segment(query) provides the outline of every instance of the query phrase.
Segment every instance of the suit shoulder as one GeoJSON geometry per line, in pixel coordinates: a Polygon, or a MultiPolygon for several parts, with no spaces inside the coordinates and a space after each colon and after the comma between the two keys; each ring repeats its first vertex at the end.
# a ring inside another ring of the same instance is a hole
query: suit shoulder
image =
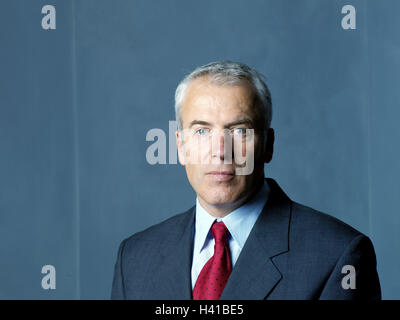
{"type": "Polygon", "coordinates": [[[309,234],[314,238],[319,235],[321,239],[347,243],[351,241],[356,237],[361,235],[366,236],[348,224],[333,216],[319,211],[304,205],[292,201],[292,224],[294,228],[297,228],[297,231],[301,232],[305,235],[309,234]]]}
{"type": "Polygon", "coordinates": [[[139,241],[154,241],[167,240],[173,237],[178,236],[180,231],[183,231],[189,222],[192,217],[193,209],[193,207],[182,213],[177,214],[157,224],[151,226],[130,236],[123,241],[126,243],[131,243],[139,241]]]}

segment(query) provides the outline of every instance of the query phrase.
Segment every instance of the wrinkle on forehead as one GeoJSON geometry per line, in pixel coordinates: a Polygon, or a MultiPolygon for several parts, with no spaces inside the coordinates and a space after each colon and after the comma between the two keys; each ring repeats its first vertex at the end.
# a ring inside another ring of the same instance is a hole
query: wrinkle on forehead
{"type": "Polygon", "coordinates": [[[244,117],[250,118],[254,115],[253,104],[254,96],[251,87],[245,83],[230,85],[225,85],[213,84],[206,78],[200,78],[194,80],[190,83],[184,100],[182,104],[181,116],[183,123],[195,120],[213,120],[217,122],[222,121],[234,121],[244,117]],[[194,117],[203,117],[203,119],[191,119],[194,117]],[[184,120],[188,116],[190,119],[184,120]]]}

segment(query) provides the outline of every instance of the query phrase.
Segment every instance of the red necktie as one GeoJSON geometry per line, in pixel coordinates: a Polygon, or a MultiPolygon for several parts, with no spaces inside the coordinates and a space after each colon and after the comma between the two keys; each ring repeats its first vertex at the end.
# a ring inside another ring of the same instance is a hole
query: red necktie
{"type": "Polygon", "coordinates": [[[214,250],[214,254],[203,267],[196,281],[193,291],[193,300],[219,300],[230,274],[232,269],[227,238],[229,232],[223,222],[214,222],[211,228],[211,231],[215,240],[214,250]]]}

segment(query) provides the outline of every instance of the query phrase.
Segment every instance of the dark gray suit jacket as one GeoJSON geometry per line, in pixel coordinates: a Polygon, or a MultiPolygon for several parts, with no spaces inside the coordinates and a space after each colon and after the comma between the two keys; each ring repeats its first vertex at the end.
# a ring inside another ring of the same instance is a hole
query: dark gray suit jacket
{"type": "MultiPolygon", "coordinates": [[[[222,295],[220,299],[381,299],[381,294],[373,246],[369,238],[338,219],[291,201],[273,179],[267,179],[271,192],[268,200],[253,228],[232,271],[222,295]],[[342,279],[347,275],[341,271],[344,265],[353,265],[356,272],[356,289],[342,288],[342,279]]],[[[120,245],[115,266],[111,299],[191,299],[191,268],[194,233],[195,206],[187,211],[125,239],[120,245]]]]}

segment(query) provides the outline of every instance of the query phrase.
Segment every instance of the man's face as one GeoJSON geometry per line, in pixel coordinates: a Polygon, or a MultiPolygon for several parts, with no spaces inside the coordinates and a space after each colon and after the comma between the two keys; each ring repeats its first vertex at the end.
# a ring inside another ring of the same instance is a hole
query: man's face
{"type": "Polygon", "coordinates": [[[222,86],[210,83],[206,76],[193,80],[188,87],[181,108],[182,131],[176,131],[179,159],[180,163],[185,166],[188,178],[202,205],[209,208],[230,208],[239,206],[244,199],[253,191],[255,187],[263,178],[264,162],[262,130],[255,130],[255,125],[257,121],[253,105],[253,94],[250,86],[246,84],[222,86]],[[245,166],[249,167],[249,160],[255,164],[249,172],[239,170],[245,166]],[[241,162],[237,163],[240,155],[241,162]],[[243,159],[247,159],[245,164],[243,159]],[[243,172],[247,174],[237,174],[243,172]]]}

